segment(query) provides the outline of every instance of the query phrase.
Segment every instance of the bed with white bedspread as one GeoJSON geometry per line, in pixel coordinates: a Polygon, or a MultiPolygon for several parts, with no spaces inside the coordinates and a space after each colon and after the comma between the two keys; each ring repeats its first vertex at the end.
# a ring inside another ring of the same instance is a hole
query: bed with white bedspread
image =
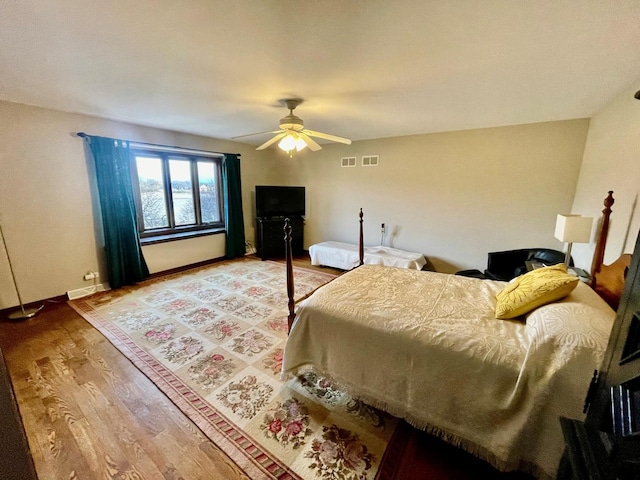
{"type": "MultiPolygon", "coordinates": [[[[340,385],[350,393],[484,459],[502,470],[524,470],[541,479],[555,478],[564,447],[559,417],[582,419],[584,402],[593,372],[601,367],[632,255],[625,254],[608,266],[603,261],[613,198],[611,190],[605,198],[588,285],[563,272],[562,266],[551,266],[529,272],[508,283],[447,274],[364,264],[361,254],[358,269],[350,270],[296,303],[292,266],[291,227],[285,220],[285,240],[289,336],[283,358],[283,377],[314,371],[340,385]]],[[[363,213],[360,209],[359,253],[363,253],[363,213]]]]}
{"type": "Polygon", "coordinates": [[[582,282],[564,299],[538,308],[524,318],[501,320],[495,318],[495,297],[506,283],[431,272],[364,265],[335,279],[299,304],[284,354],[283,375],[288,376],[314,371],[331,379],[354,395],[407,421],[417,427],[432,432],[487,460],[501,470],[526,470],[540,478],[554,478],[564,446],[558,416],[581,418],[583,404],[592,373],[601,363],[616,313],[592,290],[582,282]]]}

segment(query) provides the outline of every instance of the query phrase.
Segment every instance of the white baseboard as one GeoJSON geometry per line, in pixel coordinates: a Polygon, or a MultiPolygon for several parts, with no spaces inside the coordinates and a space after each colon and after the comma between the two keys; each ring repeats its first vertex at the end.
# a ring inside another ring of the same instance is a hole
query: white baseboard
{"type": "Polygon", "coordinates": [[[103,283],[73,290],[67,292],[67,296],[69,300],[72,300],[84,297],[98,292],[105,291],[109,289],[108,285],[103,283]]]}

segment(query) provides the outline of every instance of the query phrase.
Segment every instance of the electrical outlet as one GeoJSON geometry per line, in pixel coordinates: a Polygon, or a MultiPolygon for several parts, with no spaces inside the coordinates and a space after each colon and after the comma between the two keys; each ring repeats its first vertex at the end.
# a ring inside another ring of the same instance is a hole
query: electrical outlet
{"type": "Polygon", "coordinates": [[[97,272],[87,271],[83,278],[87,281],[92,280],[99,278],[99,273],[97,272]]]}

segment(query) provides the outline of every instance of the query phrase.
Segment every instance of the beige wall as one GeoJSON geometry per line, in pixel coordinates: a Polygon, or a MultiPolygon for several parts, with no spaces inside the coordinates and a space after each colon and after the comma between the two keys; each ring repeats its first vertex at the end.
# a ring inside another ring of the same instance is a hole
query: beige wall
{"type": "Polygon", "coordinates": [[[449,272],[471,268],[485,269],[488,251],[527,247],[547,247],[559,249],[563,247],[553,236],[556,214],[571,208],[578,178],[589,121],[575,120],[354,142],[351,146],[332,144],[315,153],[306,152],[291,159],[279,156],[283,171],[288,171],[287,183],[307,186],[308,212],[305,233],[305,245],[326,240],[357,242],[357,212],[361,206],[365,214],[365,245],[380,244],[380,226],[384,221],[388,232],[386,244],[427,255],[438,271],[449,272]],[[380,155],[379,167],[361,167],[361,156],[370,154],[380,155]],[[354,168],[341,168],[339,159],[344,156],[356,156],[359,164],[354,168]]]}
{"type": "MultiPolygon", "coordinates": [[[[605,254],[605,263],[611,263],[623,253],[632,253],[640,226],[640,208],[637,204],[640,193],[640,101],[635,99],[634,95],[640,88],[640,78],[625,91],[620,94],[592,119],[585,150],[584,158],[573,206],[574,213],[579,213],[600,219],[604,199],[609,190],[613,190],[615,202],[612,208],[610,231],[605,254]]],[[[592,243],[573,245],[574,257],[590,266],[595,244],[597,225],[593,226],[592,243]]]]}
{"type": "MultiPolygon", "coordinates": [[[[450,272],[468,268],[484,269],[488,251],[532,246],[565,247],[552,237],[556,214],[569,211],[598,216],[607,189],[617,193],[608,255],[616,257],[622,249],[630,250],[640,223],[635,205],[640,179],[636,152],[640,151],[640,102],[633,99],[635,85],[610,103],[590,123],[587,119],[354,142],[351,146],[325,144],[320,152],[303,152],[290,159],[276,149],[257,153],[252,146],[20,105],[0,101],[0,217],[24,302],[53,297],[91,284],[81,279],[86,270],[99,270],[105,282],[99,219],[94,215],[95,187],[80,139],[72,134],[78,131],[145,142],[241,153],[246,237],[254,241],[254,187],[258,184],[306,185],[307,189],[307,220],[305,230],[305,246],[324,240],[357,241],[357,211],[363,206],[365,214],[365,241],[369,246],[380,243],[380,222],[387,225],[386,245],[426,253],[439,271],[450,272]],[[371,154],[380,155],[379,167],[361,167],[361,156],[371,154]],[[357,156],[357,168],[340,168],[340,157],[357,156]]],[[[224,255],[224,237],[220,235],[144,247],[152,271],[160,271],[224,255]]],[[[5,255],[0,252],[0,310],[18,304],[5,255]]],[[[590,266],[592,245],[576,245],[573,251],[580,267],[590,266]]]]}
{"type": "MultiPolygon", "coordinates": [[[[274,174],[278,171],[272,169],[269,160],[271,153],[259,152],[247,145],[149,128],[0,101],[0,118],[3,124],[0,132],[0,224],[3,229],[20,292],[25,303],[61,295],[68,291],[91,286],[93,282],[85,282],[82,277],[87,270],[99,270],[101,283],[107,280],[103,261],[100,219],[93,214],[95,198],[95,182],[90,174],[91,166],[86,160],[82,140],[73,134],[82,131],[90,134],[127,139],[136,141],[242,154],[241,165],[243,185],[274,182],[274,174]]],[[[224,256],[224,234],[143,247],[152,272],[224,256]]],[[[0,309],[18,305],[4,249],[0,246],[0,309]]],[[[251,189],[243,187],[243,203],[248,236],[252,234],[252,204],[251,189]]]]}

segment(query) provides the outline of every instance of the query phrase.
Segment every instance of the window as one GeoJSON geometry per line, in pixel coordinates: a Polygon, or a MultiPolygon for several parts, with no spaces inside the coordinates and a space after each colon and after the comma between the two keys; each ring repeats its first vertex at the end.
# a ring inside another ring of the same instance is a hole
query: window
{"type": "Polygon", "coordinates": [[[221,182],[221,157],[214,157],[188,154],[171,150],[132,148],[132,174],[138,212],[138,227],[141,238],[168,239],[211,232],[224,228],[223,220],[221,182]]]}

